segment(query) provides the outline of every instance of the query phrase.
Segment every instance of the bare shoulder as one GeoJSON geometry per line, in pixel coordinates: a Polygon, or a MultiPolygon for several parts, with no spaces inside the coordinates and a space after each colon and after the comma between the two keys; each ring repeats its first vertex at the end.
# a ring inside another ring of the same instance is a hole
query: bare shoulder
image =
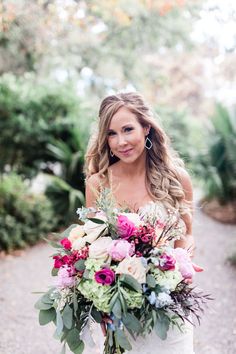
{"type": "Polygon", "coordinates": [[[99,173],[96,173],[90,176],[90,177],[86,179],[86,187],[88,186],[90,188],[97,188],[95,189],[99,188],[99,187],[101,183],[101,175],[100,177],[99,173]]]}
{"type": "Polygon", "coordinates": [[[182,168],[178,168],[178,174],[180,178],[180,182],[183,188],[185,195],[185,199],[188,200],[192,200],[193,198],[193,190],[191,178],[189,174],[185,169],[181,167],[182,168]]]}

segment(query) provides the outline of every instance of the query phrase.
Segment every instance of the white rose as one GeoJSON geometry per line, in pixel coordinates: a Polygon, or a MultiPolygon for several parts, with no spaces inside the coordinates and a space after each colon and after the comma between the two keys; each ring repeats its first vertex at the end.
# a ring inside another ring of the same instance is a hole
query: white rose
{"type": "MultiPolygon", "coordinates": [[[[86,235],[89,236],[91,235],[91,242],[96,239],[99,235],[105,235],[107,230],[107,225],[106,223],[102,224],[98,224],[90,220],[83,225],[86,235]]],[[[104,216],[100,215],[101,216],[97,217],[96,218],[106,222],[107,220],[108,219],[104,216]]],[[[88,242],[90,242],[89,240],[88,242]]]]}
{"type": "Polygon", "coordinates": [[[142,220],[141,220],[139,215],[135,213],[123,213],[119,214],[122,215],[126,216],[136,227],[138,227],[143,224],[142,220]]]}
{"type": "Polygon", "coordinates": [[[85,232],[82,225],[78,225],[74,227],[73,227],[70,232],[68,238],[71,242],[73,245],[73,242],[81,238],[85,235],[85,232]]]}
{"type": "MultiPolygon", "coordinates": [[[[107,225],[105,223],[103,224],[99,224],[89,220],[83,226],[83,230],[86,235],[79,239],[75,240],[72,244],[72,249],[75,250],[79,250],[85,246],[87,242],[88,243],[92,244],[99,236],[106,234],[107,229],[107,225]]],[[[99,219],[106,221],[107,219],[103,216],[99,216],[99,219]]]]}
{"type": "Polygon", "coordinates": [[[112,242],[112,238],[110,237],[101,237],[94,241],[89,247],[89,258],[99,259],[103,259],[106,260],[109,256],[108,251],[107,251],[112,242]]]}
{"type": "Polygon", "coordinates": [[[116,269],[116,273],[119,274],[128,274],[135,278],[141,284],[146,282],[146,271],[144,266],[142,263],[141,258],[138,258],[135,256],[127,258],[126,258],[120,262],[117,268],[116,269]]]}

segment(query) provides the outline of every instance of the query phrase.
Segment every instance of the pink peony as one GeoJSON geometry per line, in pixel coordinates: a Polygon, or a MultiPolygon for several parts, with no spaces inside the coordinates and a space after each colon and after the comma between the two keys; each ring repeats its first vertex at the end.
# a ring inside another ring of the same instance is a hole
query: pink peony
{"type": "Polygon", "coordinates": [[[109,245],[107,249],[108,253],[112,258],[112,259],[116,261],[120,261],[127,257],[131,256],[134,254],[135,248],[134,244],[129,243],[127,240],[119,239],[117,240],[113,240],[111,244],[109,245]]]}
{"type": "Polygon", "coordinates": [[[64,249],[70,250],[72,246],[71,241],[67,238],[65,238],[60,241],[61,245],[65,248],[64,249]]]}
{"type": "Polygon", "coordinates": [[[59,269],[57,277],[55,282],[56,287],[61,288],[71,287],[75,285],[75,279],[72,275],[74,274],[74,270],[66,265],[65,265],[59,269]]]}
{"type": "Polygon", "coordinates": [[[132,236],[135,235],[137,229],[134,223],[128,219],[128,217],[124,215],[119,215],[117,221],[117,230],[120,237],[124,239],[128,239],[132,236]]]}
{"type": "Polygon", "coordinates": [[[103,285],[110,285],[114,282],[115,278],[115,274],[111,269],[107,268],[103,268],[102,270],[95,272],[95,276],[94,276],[97,283],[99,283],[103,285]]]}
{"type": "Polygon", "coordinates": [[[173,270],[175,269],[175,265],[176,261],[174,257],[165,253],[164,253],[160,256],[159,260],[159,264],[158,268],[163,271],[173,270]]]}
{"type": "Polygon", "coordinates": [[[186,250],[182,248],[176,248],[172,251],[174,252],[174,256],[179,266],[179,270],[184,279],[191,279],[193,276],[195,272],[194,268],[191,261],[190,257],[187,251],[188,250],[186,250]]]}

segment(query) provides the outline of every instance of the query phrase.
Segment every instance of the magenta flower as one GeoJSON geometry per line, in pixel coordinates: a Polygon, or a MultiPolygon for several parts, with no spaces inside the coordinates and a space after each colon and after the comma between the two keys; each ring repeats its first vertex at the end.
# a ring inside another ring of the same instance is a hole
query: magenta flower
{"type": "Polygon", "coordinates": [[[176,261],[174,257],[165,253],[163,253],[159,258],[159,264],[158,268],[163,271],[173,270],[175,269],[175,265],[176,261]]]}
{"type": "Polygon", "coordinates": [[[127,240],[128,239],[132,236],[135,235],[137,229],[134,223],[128,219],[128,217],[124,215],[119,215],[117,221],[117,230],[120,237],[127,240]]]}
{"type": "Polygon", "coordinates": [[[134,255],[135,247],[133,243],[129,243],[127,240],[121,239],[117,239],[119,240],[113,240],[112,242],[109,246],[107,250],[109,255],[111,256],[113,260],[118,261],[120,261],[127,257],[134,255]]]}
{"type": "Polygon", "coordinates": [[[114,282],[115,278],[115,274],[111,269],[107,268],[104,268],[99,271],[95,272],[95,276],[94,276],[97,283],[99,283],[103,285],[110,285],[114,282]]]}
{"type": "Polygon", "coordinates": [[[65,238],[60,241],[61,245],[65,248],[64,249],[70,250],[72,246],[71,241],[67,238],[65,238]]]}

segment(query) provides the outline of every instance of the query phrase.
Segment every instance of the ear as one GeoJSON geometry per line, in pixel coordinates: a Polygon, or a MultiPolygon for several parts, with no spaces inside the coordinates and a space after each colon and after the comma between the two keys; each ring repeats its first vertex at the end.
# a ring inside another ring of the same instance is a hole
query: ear
{"type": "Polygon", "coordinates": [[[145,126],[144,129],[145,136],[147,136],[149,134],[151,127],[150,123],[149,125],[145,126]]]}

